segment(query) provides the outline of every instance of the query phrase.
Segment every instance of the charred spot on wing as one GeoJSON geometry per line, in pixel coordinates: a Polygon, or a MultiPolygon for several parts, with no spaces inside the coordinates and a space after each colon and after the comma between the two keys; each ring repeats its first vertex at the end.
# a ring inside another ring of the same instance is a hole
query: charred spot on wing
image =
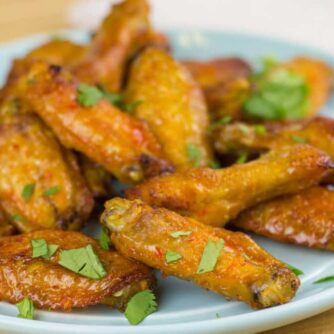
{"type": "Polygon", "coordinates": [[[169,162],[165,160],[154,157],[146,154],[142,154],[139,158],[139,163],[143,170],[144,174],[144,176],[148,178],[156,176],[166,175],[170,174],[174,172],[174,166],[169,162]]]}
{"type": "Polygon", "coordinates": [[[57,75],[61,72],[62,68],[61,66],[53,64],[50,64],[49,66],[49,70],[52,75],[57,75]]]}

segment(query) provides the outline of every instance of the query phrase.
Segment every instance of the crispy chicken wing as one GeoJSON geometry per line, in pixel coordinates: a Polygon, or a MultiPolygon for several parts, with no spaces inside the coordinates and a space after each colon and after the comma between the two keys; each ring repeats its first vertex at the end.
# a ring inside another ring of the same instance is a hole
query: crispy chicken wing
{"type": "Polygon", "coordinates": [[[294,193],[317,184],[322,180],[333,167],[331,160],[326,154],[308,145],[295,145],[271,151],[255,161],[239,165],[234,165],[228,168],[217,170],[206,168],[195,168],[182,173],[176,173],[168,176],[155,178],[126,191],[128,199],[140,199],[149,204],[167,208],[178,212],[185,216],[189,216],[209,225],[222,226],[245,209],[266,200],[285,194],[294,193]]]}
{"type": "Polygon", "coordinates": [[[0,299],[12,303],[16,303],[28,296],[38,308],[69,311],[73,308],[80,308],[101,303],[109,305],[123,310],[130,297],[137,292],[154,286],[155,280],[151,270],[143,264],[126,259],[114,251],[108,251],[102,250],[96,241],[78,232],[51,230],[42,230],[16,236],[0,238],[0,299]],[[69,270],[58,264],[60,250],[66,250],[84,247],[91,244],[107,273],[102,279],[96,280],[85,277],[69,270]],[[60,247],[50,259],[39,258],[32,258],[32,250],[31,241],[43,239],[49,244],[55,244],[60,247]]]}
{"type": "Polygon", "coordinates": [[[78,90],[79,82],[73,78],[71,74],[58,66],[50,65],[40,62],[33,64],[26,76],[25,87],[21,96],[28,103],[32,110],[38,114],[53,131],[65,147],[74,149],[84,154],[92,160],[100,164],[122,181],[130,183],[141,181],[145,177],[156,175],[172,170],[170,163],[162,159],[162,153],[160,145],[145,123],[130,116],[113,106],[106,100],[102,99],[93,106],[89,107],[83,106],[78,100],[78,90]]]}
{"type": "Polygon", "coordinates": [[[160,49],[150,48],[142,53],[132,66],[125,94],[126,101],[130,103],[141,102],[134,110],[135,116],[146,121],[161,144],[166,157],[174,164],[177,169],[185,169],[192,166],[207,166],[212,157],[207,138],[208,117],[206,108],[200,88],[193,80],[185,68],[184,68],[169,55],[160,49]],[[192,147],[196,152],[195,156],[189,153],[192,147]]]}
{"type": "Polygon", "coordinates": [[[102,223],[106,225],[111,231],[111,239],[116,248],[125,256],[138,260],[154,268],[161,270],[164,275],[172,275],[183,279],[192,281],[202,287],[223,295],[228,299],[236,299],[249,304],[254,308],[263,308],[288,302],[294,295],[299,285],[299,279],[280,262],[265,251],[244,234],[206,226],[190,218],[183,217],[169,210],[150,207],[137,200],[132,202],[118,197],[106,202],[106,209],[101,218],[102,223]],[[223,246],[216,265],[211,272],[198,273],[198,267],[206,244],[210,239],[216,246],[221,239],[223,246]],[[179,255],[179,259],[171,263],[166,262],[167,252],[173,252],[179,255]],[[174,238],[170,234],[179,231],[190,231],[190,235],[174,238]]]}
{"type": "Polygon", "coordinates": [[[313,187],[296,194],[284,196],[260,204],[241,213],[231,224],[242,229],[277,240],[315,248],[327,249],[334,252],[334,216],[332,210],[332,205],[334,205],[334,192],[323,187],[313,187]]]}
{"type": "Polygon", "coordinates": [[[19,231],[24,232],[38,229],[47,228],[79,229],[88,217],[91,211],[93,203],[91,194],[86,186],[85,182],[80,173],[76,158],[71,152],[63,150],[51,131],[34,115],[23,115],[15,114],[15,107],[5,104],[0,111],[0,202],[6,216],[19,231]],[[2,112],[4,108],[11,109],[13,113],[12,118],[9,114],[9,110],[2,112]]]}

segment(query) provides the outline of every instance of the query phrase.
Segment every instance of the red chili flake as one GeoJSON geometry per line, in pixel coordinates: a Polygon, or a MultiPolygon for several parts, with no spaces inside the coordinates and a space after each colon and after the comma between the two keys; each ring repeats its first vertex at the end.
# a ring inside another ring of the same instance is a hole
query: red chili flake
{"type": "Polygon", "coordinates": [[[155,253],[156,253],[158,257],[163,258],[163,252],[160,247],[156,246],[155,249],[155,253]]]}
{"type": "Polygon", "coordinates": [[[53,173],[49,171],[45,173],[44,176],[46,180],[50,180],[52,177],[53,173]]]}

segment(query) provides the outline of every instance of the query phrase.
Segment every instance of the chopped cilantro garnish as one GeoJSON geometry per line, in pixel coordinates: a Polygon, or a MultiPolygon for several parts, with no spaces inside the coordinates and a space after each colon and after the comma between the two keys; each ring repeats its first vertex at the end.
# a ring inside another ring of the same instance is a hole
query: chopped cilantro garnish
{"type": "Polygon", "coordinates": [[[62,250],[60,253],[60,259],[58,263],[64,267],[83,276],[94,279],[100,279],[106,276],[106,272],[103,266],[91,245],[86,246],[81,248],[66,250],[62,250]]]}
{"type": "Polygon", "coordinates": [[[240,155],[236,162],[236,164],[242,164],[246,162],[248,158],[248,154],[246,153],[244,153],[240,155]]]}
{"type": "Polygon", "coordinates": [[[273,70],[267,68],[254,79],[255,81],[256,90],[249,99],[245,102],[244,111],[247,116],[261,119],[270,120],[298,119],[303,117],[309,106],[309,91],[308,86],[304,78],[298,74],[283,68],[274,68],[273,70]]]}
{"type": "Polygon", "coordinates": [[[209,161],[209,167],[213,169],[219,169],[221,166],[220,162],[216,160],[213,160],[209,161]]]}
{"type": "Polygon", "coordinates": [[[43,192],[43,196],[47,197],[50,196],[51,196],[59,192],[60,191],[60,187],[57,185],[55,185],[43,192]]]}
{"type": "Polygon", "coordinates": [[[26,218],[19,214],[15,214],[11,216],[11,220],[15,222],[26,222],[26,218]]]}
{"type": "Polygon", "coordinates": [[[36,240],[31,240],[32,250],[32,258],[42,257],[46,259],[50,258],[57,250],[59,247],[58,245],[52,244],[48,245],[46,241],[43,239],[34,239],[36,240]]]}
{"type": "Polygon", "coordinates": [[[284,263],[287,268],[288,268],[298,276],[301,275],[305,274],[304,273],[303,271],[287,263],[284,263]]]}
{"type": "Polygon", "coordinates": [[[255,133],[259,135],[263,135],[267,134],[267,130],[265,126],[261,124],[257,124],[256,126],[255,124],[255,133]]]}
{"type": "Polygon", "coordinates": [[[140,292],[139,292],[132,297],[127,304],[126,309],[124,313],[130,324],[135,325],[139,324],[142,321],[150,314],[156,311],[157,305],[155,296],[151,290],[145,290],[140,292]]]}
{"type": "Polygon", "coordinates": [[[34,308],[33,303],[30,298],[25,297],[22,301],[17,304],[16,305],[19,311],[18,317],[23,318],[29,319],[33,319],[34,312],[34,308]]]}
{"type": "Polygon", "coordinates": [[[208,128],[208,132],[210,133],[211,132],[217,127],[220,125],[225,125],[231,122],[232,121],[232,117],[230,116],[225,116],[211,124],[208,128]]]}
{"type": "Polygon", "coordinates": [[[201,152],[194,144],[190,143],[188,143],[186,147],[187,153],[187,157],[188,155],[189,160],[193,161],[195,166],[198,167],[201,165],[201,160],[202,156],[201,152]]]}
{"type": "Polygon", "coordinates": [[[171,251],[167,251],[165,255],[165,259],[167,264],[175,262],[181,259],[182,257],[182,255],[176,252],[171,251]]]}
{"type": "Polygon", "coordinates": [[[247,134],[251,131],[250,130],[247,125],[241,123],[241,124],[238,125],[240,130],[243,134],[247,134]]]}
{"type": "Polygon", "coordinates": [[[303,137],[297,135],[293,135],[292,137],[291,135],[291,139],[296,142],[298,143],[302,143],[303,144],[307,142],[307,140],[303,137]]]}
{"type": "Polygon", "coordinates": [[[204,273],[213,271],[216,265],[219,256],[222,249],[224,245],[224,241],[223,239],[219,239],[216,245],[214,243],[212,239],[209,239],[204,249],[199,265],[197,269],[197,273],[204,273]]]}
{"type": "Polygon", "coordinates": [[[334,281],[334,276],[329,276],[321,278],[316,281],[312,282],[315,284],[327,282],[332,281],[334,281]]]}
{"type": "Polygon", "coordinates": [[[84,84],[80,84],[77,89],[77,94],[78,92],[77,98],[77,102],[78,100],[79,104],[85,107],[91,107],[93,106],[104,97],[103,93],[100,89],[95,86],[84,84]]]}
{"type": "Polygon", "coordinates": [[[35,189],[35,183],[29,183],[31,184],[26,184],[23,189],[21,195],[26,202],[28,202],[32,195],[35,189]]]}
{"type": "Polygon", "coordinates": [[[192,231],[176,231],[171,233],[170,232],[170,236],[171,236],[176,239],[182,236],[188,236],[192,234],[192,231]]]}
{"type": "Polygon", "coordinates": [[[110,241],[109,236],[109,231],[107,227],[103,226],[100,233],[99,238],[99,242],[101,247],[106,250],[109,250],[110,241]]]}

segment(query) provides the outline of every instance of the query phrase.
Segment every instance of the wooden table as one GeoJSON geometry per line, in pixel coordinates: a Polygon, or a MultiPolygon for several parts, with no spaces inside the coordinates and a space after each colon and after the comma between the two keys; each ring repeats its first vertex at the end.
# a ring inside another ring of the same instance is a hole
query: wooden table
{"type": "MultiPolygon", "coordinates": [[[[67,27],[64,15],[66,8],[74,1],[70,0],[56,0],[52,1],[48,0],[0,0],[0,41],[4,41],[19,37],[22,37],[34,33],[50,31],[67,27]]],[[[297,323],[274,330],[266,332],[266,334],[285,334],[289,333],[298,334],[330,334],[334,333],[334,309],[333,309],[322,314],[297,323]]]]}

